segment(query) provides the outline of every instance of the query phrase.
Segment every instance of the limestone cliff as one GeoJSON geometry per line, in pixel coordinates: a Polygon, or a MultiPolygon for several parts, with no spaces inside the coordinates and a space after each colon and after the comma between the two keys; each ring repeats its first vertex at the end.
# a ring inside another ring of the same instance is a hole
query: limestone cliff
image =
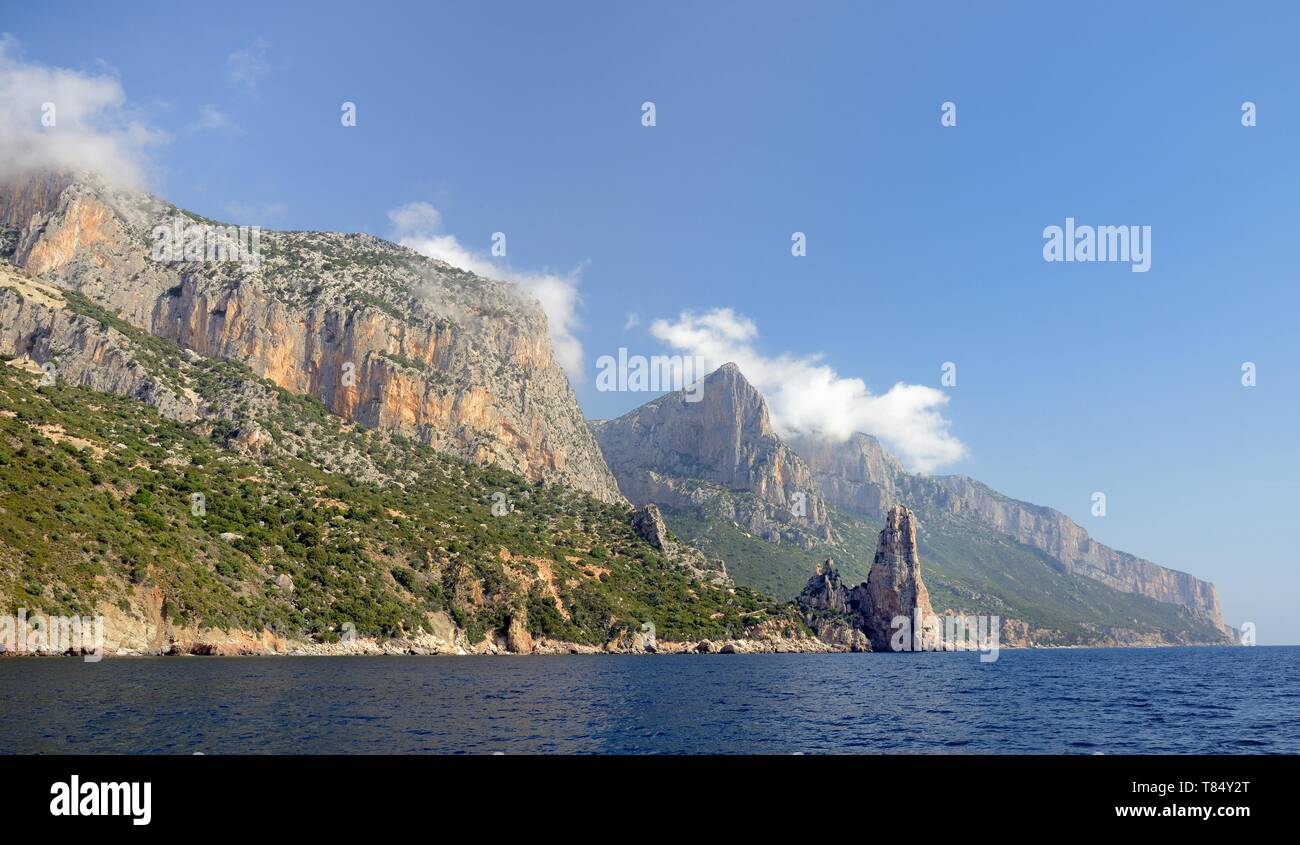
{"type": "Polygon", "coordinates": [[[0,231],[13,262],[51,285],[76,291],[136,326],[208,357],[236,360],[286,389],[319,399],[330,410],[372,428],[402,434],[464,459],[498,465],[532,479],[567,484],[612,502],[622,500],[578,407],[569,382],[554,359],[541,306],[512,285],[479,277],[369,235],[302,232],[260,232],[259,262],[155,260],[156,226],[214,227],[218,225],[150,196],[113,190],[92,177],[38,175],[0,187],[0,231]]]}
{"type": "Polygon", "coordinates": [[[158,408],[163,415],[175,420],[190,421],[198,416],[198,400],[192,393],[168,386],[137,361],[135,353],[121,333],[68,308],[62,292],[0,262],[0,354],[19,366],[101,392],[133,397],[158,408]]]}
{"type": "Polygon", "coordinates": [[[806,623],[822,641],[847,648],[852,651],[871,651],[871,641],[865,632],[866,616],[869,612],[865,585],[852,590],[846,586],[833,560],[828,559],[819,565],[796,600],[806,623]]]}
{"type": "Polygon", "coordinates": [[[973,479],[962,476],[929,477],[911,474],[875,438],[857,433],[844,442],[804,437],[792,439],[791,445],[810,465],[818,486],[832,506],[880,520],[894,503],[906,500],[924,519],[942,512],[970,517],[1002,534],[1053,557],[1065,571],[1092,578],[1118,590],[1181,606],[1225,630],[1215,585],[1093,541],[1088,532],[1059,511],[1012,499],[973,479]]]}
{"type": "Polygon", "coordinates": [[[867,582],[868,611],[865,621],[865,628],[875,651],[891,651],[891,639],[894,633],[893,620],[900,617],[926,619],[934,615],[927,590],[921,577],[921,566],[916,539],[916,516],[910,509],[894,504],[887,513],[885,526],[880,535],[878,547],[867,582]]]}
{"type": "Polygon", "coordinates": [[[816,490],[810,470],[773,430],[766,401],[733,364],[727,364],[705,377],[699,385],[658,398],[617,419],[591,423],[600,447],[624,494],[636,505],[653,502],[665,507],[696,509],[708,517],[726,519],[769,541],[810,547],[831,540],[830,522],[823,499],[816,490]]]}

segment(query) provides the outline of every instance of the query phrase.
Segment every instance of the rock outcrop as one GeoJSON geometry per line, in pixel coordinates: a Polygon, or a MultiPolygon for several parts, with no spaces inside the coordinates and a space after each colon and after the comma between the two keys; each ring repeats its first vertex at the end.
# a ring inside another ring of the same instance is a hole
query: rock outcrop
{"type": "Polygon", "coordinates": [[[827,643],[844,647],[852,651],[871,651],[871,642],[865,631],[868,598],[864,584],[851,590],[843,582],[833,560],[829,559],[819,565],[796,600],[805,621],[819,639],[827,643]]]}
{"type": "Polygon", "coordinates": [[[693,509],[708,517],[726,519],[773,543],[793,543],[806,548],[832,540],[828,513],[807,466],[773,431],[765,398],[744,378],[736,364],[726,364],[692,387],[660,397],[615,420],[592,422],[599,446],[623,493],[637,506],[652,502],[665,507],[693,509]]]}
{"type": "Polygon", "coordinates": [[[835,507],[881,520],[895,503],[906,500],[924,519],[943,513],[969,517],[1018,542],[1044,552],[1058,562],[1065,571],[1097,580],[1119,591],[1140,594],[1161,602],[1176,604],[1226,631],[1214,585],[1183,572],[1175,571],[1094,541],[1088,532],[1059,511],[1012,499],[973,479],[963,476],[930,477],[911,474],[875,438],[857,433],[844,442],[808,437],[793,438],[790,445],[805,459],[827,501],[835,507]]]}
{"type": "Polygon", "coordinates": [[[94,178],[38,175],[0,187],[0,222],[15,263],[48,284],[78,292],[133,325],[207,357],[237,360],[283,388],[318,399],[330,410],[369,427],[404,435],[470,461],[496,464],[534,480],[567,484],[612,502],[622,498],[580,411],[570,385],[554,358],[541,305],[512,285],[479,277],[369,235],[301,232],[259,232],[258,263],[229,260],[160,261],[155,253],[157,230],[180,223],[187,234],[220,226],[147,195],[116,191],[94,178]]]}
{"type": "Polygon", "coordinates": [[[683,569],[696,578],[720,586],[732,587],[732,582],[723,560],[710,560],[699,550],[674,540],[659,508],[651,503],[633,512],[631,524],[638,535],[663,554],[667,560],[683,569]]]}
{"type": "Polygon", "coordinates": [[[844,584],[832,559],[820,564],[797,599],[806,623],[826,642],[847,646],[854,650],[886,651],[937,648],[939,628],[934,627],[935,616],[921,573],[921,565],[916,539],[916,518],[911,510],[895,504],[886,514],[886,524],[880,535],[877,551],[866,582],[851,589],[844,584]],[[895,648],[897,635],[906,641],[902,648],[895,648]],[[908,620],[906,627],[894,625],[899,618],[908,620]],[[919,631],[923,639],[908,639],[919,631]]]}
{"type": "Polygon", "coordinates": [[[814,573],[796,600],[805,613],[812,612],[828,612],[834,614],[855,614],[858,608],[850,606],[850,590],[843,582],[833,560],[828,559],[816,567],[814,573]]]}

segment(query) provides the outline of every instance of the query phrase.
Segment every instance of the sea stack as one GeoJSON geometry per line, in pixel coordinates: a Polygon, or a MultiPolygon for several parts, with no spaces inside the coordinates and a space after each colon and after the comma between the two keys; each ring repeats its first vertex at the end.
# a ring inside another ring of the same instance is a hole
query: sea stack
{"type": "Polygon", "coordinates": [[[869,608],[866,614],[866,632],[870,639],[873,651],[894,651],[890,643],[896,630],[891,623],[898,617],[927,620],[934,615],[927,590],[922,580],[916,537],[916,517],[911,509],[895,504],[886,512],[886,524],[880,534],[877,550],[867,581],[869,608]]]}
{"type": "Polygon", "coordinates": [[[886,513],[886,524],[879,537],[876,554],[866,582],[848,589],[831,559],[819,565],[797,599],[804,620],[824,642],[846,646],[855,651],[898,651],[929,650],[939,647],[940,632],[921,573],[916,537],[916,516],[911,510],[894,504],[886,513]],[[894,621],[900,617],[906,620],[906,625],[895,626],[894,621]]]}

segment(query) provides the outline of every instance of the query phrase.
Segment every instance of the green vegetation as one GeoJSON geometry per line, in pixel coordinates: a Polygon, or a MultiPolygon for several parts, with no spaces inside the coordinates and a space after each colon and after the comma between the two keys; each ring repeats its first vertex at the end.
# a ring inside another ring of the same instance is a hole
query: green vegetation
{"type": "MultiPolygon", "coordinates": [[[[864,563],[857,555],[846,559],[844,549],[828,546],[819,546],[809,550],[791,545],[776,545],[748,533],[728,520],[703,518],[698,512],[687,509],[665,509],[665,517],[674,532],[686,542],[700,549],[710,558],[720,558],[727,563],[728,571],[736,582],[782,600],[791,600],[802,590],[818,564],[833,557],[846,582],[857,584],[866,579],[872,556],[867,556],[864,563]]],[[[875,541],[871,538],[873,556],[875,541]]]]}
{"type": "Polygon", "coordinates": [[[792,619],[793,610],[748,589],[730,591],[702,585],[667,562],[630,528],[631,511],[562,487],[538,485],[506,471],[464,463],[402,438],[382,435],[333,416],[319,402],[281,390],[233,361],[191,360],[170,342],[144,334],[78,296],[68,293],[69,307],[125,334],[138,361],[173,387],[191,389],[220,414],[189,423],[169,421],[143,402],[66,385],[37,388],[37,376],[0,364],[0,609],[85,614],[104,604],[137,608],[142,590],[160,588],[166,619],[177,626],[270,629],[284,636],[333,640],[348,622],[362,635],[390,636],[429,629],[430,614],[444,610],[476,640],[523,617],[531,634],[597,645],[652,620],[664,640],[737,637],[765,619],[792,619]],[[504,494],[510,512],[493,516],[494,493],[504,494]],[[261,446],[244,447],[254,432],[261,446]]]}

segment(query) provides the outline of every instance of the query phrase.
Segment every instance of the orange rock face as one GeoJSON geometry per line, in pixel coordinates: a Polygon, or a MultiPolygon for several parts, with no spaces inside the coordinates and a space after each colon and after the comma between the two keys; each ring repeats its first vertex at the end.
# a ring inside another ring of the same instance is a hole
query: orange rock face
{"type": "Polygon", "coordinates": [[[0,189],[0,214],[22,223],[16,262],[55,286],[73,289],[113,310],[128,322],[204,356],[238,361],[288,391],[317,398],[331,411],[367,426],[397,433],[472,461],[497,464],[536,481],[564,484],[588,491],[607,502],[623,500],[551,349],[545,317],[539,306],[511,285],[477,277],[370,236],[327,233],[261,233],[259,262],[155,261],[150,242],[156,227],[207,225],[150,196],[119,193],[98,184],[75,181],[57,193],[58,181],[35,181],[0,189]]]}

